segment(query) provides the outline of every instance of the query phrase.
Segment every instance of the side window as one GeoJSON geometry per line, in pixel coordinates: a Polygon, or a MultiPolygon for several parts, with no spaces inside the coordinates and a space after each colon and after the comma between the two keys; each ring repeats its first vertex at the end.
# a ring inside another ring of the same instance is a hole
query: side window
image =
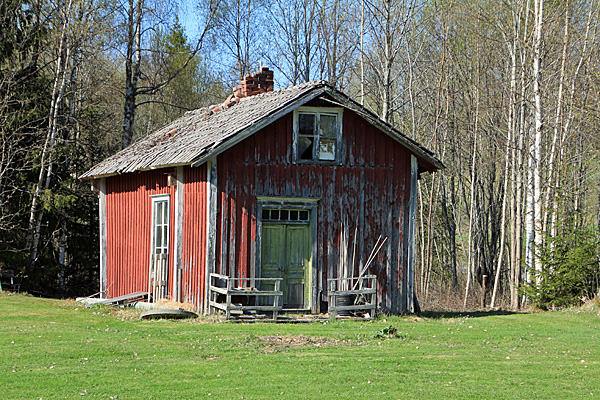
{"type": "Polygon", "coordinates": [[[152,236],[153,240],[152,253],[157,254],[168,253],[169,223],[169,196],[157,196],[152,199],[153,209],[153,229],[152,236]]]}
{"type": "Polygon", "coordinates": [[[294,123],[295,127],[294,137],[295,141],[295,160],[298,162],[335,162],[338,157],[339,148],[341,140],[341,121],[342,109],[299,108],[295,113],[294,123]]]}

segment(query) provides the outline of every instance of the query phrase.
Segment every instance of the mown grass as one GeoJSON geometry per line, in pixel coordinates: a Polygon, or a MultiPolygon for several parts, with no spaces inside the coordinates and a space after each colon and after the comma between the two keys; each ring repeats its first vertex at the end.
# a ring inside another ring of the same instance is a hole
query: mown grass
{"type": "Polygon", "coordinates": [[[390,317],[368,322],[351,321],[302,324],[242,323],[208,323],[204,321],[139,321],[134,312],[116,312],[107,308],[88,309],[72,301],[59,301],[16,295],[0,294],[0,399],[72,399],[86,397],[102,399],[193,399],[202,398],[241,399],[274,398],[289,399],[370,398],[393,399],[483,399],[582,399],[600,395],[600,319],[597,311],[569,311],[523,314],[502,313],[456,314],[432,314],[426,318],[390,317]],[[371,338],[375,333],[391,325],[397,330],[394,338],[371,338]],[[285,336],[284,341],[266,342],[264,336],[285,336]]]}

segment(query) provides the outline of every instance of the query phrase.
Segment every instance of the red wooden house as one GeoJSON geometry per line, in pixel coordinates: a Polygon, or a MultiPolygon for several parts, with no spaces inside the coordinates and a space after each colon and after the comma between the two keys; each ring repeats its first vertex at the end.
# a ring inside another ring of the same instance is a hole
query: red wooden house
{"type": "Polygon", "coordinates": [[[378,277],[377,305],[388,313],[414,312],[414,229],[417,179],[422,172],[438,170],[443,165],[433,154],[327,83],[319,80],[273,92],[273,72],[265,68],[245,78],[226,102],[218,106],[192,111],[102,162],[83,175],[82,179],[92,179],[100,194],[100,291],[108,298],[148,289],[152,278],[164,283],[154,295],[194,304],[206,312],[208,276],[212,272],[239,278],[282,277],[283,307],[315,312],[321,311],[327,302],[327,278],[338,277],[342,228],[356,245],[352,275],[362,270],[379,235],[389,238],[368,271],[378,277]],[[150,276],[158,262],[164,267],[163,276],[150,276]]]}

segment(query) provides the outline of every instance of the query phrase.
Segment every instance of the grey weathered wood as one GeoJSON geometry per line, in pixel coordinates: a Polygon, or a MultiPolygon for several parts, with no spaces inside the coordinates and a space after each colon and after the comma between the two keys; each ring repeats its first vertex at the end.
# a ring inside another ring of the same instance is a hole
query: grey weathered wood
{"type": "Polygon", "coordinates": [[[144,291],[140,291],[108,299],[103,300],[96,303],[95,304],[113,305],[118,304],[127,304],[147,299],[148,294],[144,291]]]}
{"type": "Polygon", "coordinates": [[[274,290],[259,290],[254,287],[236,287],[234,282],[248,281],[248,278],[231,278],[225,275],[210,273],[210,284],[209,289],[212,294],[210,298],[209,305],[211,309],[218,309],[225,311],[227,320],[231,317],[231,310],[238,310],[270,311],[273,312],[273,318],[277,319],[278,313],[282,308],[282,301],[283,293],[280,289],[282,278],[255,278],[257,282],[266,281],[274,282],[274,290]],[[264,297],[274,297],[273,305],[240,305],[232,303],[231,296],[264,297]],[[216,301],[216,294],[222,294],[226,296],[226,301],[224,304],[216,301]],[[213,284],[215,279],[224,280],[226,283],[225,287],[218,287],[213,284]]]}
{"type": "MultiPolygon", "coordinates": [[[[393,308],[392,295],[392,268],[393,270],[392,261],[392,241],[388,240],[386,243],[385,253],[386,257],[385,265],[386,271],[386,305],[388,308],[389,312],[394,312],[393,308]]],[[[387,207],[387,212],[386,225],[385,229],[386,233],[385,236],[392,237],[392,211],[391,207],[387,207]]]]}
{"type": "Polygon", "coordinates": [[[348,278],[334,278],[328,279],[329,308],[330,314],[334,319],[339,311],[350,310],[369,310],[371,317],[375,315],[377,304],[377,280],[375,275],[368,275],[368,276],[348,278]],[[336,299],[340,296],[348,296],[346,295],[363,296],[368,296],[369,300],[366,304],[358,304],[342,306],[338,306],[336,299]],[[358,285],[359,289],[344,290],[340,290],[341,287],[355,287],[358,285]],[[348,285],[343,285],[341,281],[348,281],[348,285]]]}
{"type": "Polygon", "coordinates": [[[315,203],[312,208],[310,217],[312,249],[311,260],[311,292],[312,296],[311,303],[311,312],[314,313],[320,312],[320,303],[318,300],[319,291],[318,282],[318,259],[317,254],[318,250],[317,235],[318,220],[317,215],[317,204],[315,203]]]}
{"type": "MultiPolygon", "coordinates": [[[[391,279],[392,283],[392,314],[399,314],[402,312],[401,303],[402,303],[401,298],[403,292],[402,287],[402,281],[399,276],[401,266],[403,265],[402,254],[402,245],[400,242],[400,235],[399,230],[401,225],[400,216],[400,206],[406,202],[404,201],[401,202],[390,199],[392,216],[391,232],[390,243],[392,251],[391,255],[392,263],[391,279]]],[[[390,179],[389,186],[391,189],[391,196],[396,193],[401,193],[402,191],[398,183],[393,180],[395,179],[390,179]]]]}
{"type": "MultiPolygon", "coordinates": [[[[257,212],[256,221],[257,219],[256,227],[257,231],[256,233],[255,256],[255,264],[254,271],[255,275],[250,278],[258,278],[262,276],[261,266],[262,232],[262,210],[263,206],[257,195],[257,212]]],[[[258,286],[255,279],[251,283],[252,286],[258,286]]]]}
{"type": "Polygon", "coordinates": [[[179,303],[181,296],[180,289],[180,276],[183,265],[182,260],[183,227],[184,187],[184,174],[183,167],[177,167],[176,182],[175,204],[174,233],[174,249],[173,284],[173,300],[179,303]]]}
{"type": "Polygon", "coordinates": [[[106,201],[106,179],[101,177],[99,185],[99,223],[100,227],[99,231],[100,263],[99,267],[100,269],[100,298],[106,298],[107,294],[107,224],[106,201]]]}
{"type": "Polygon", "coordinates": [[[226,181],[220,182],[222,192],[225,192],[225,201],[221,203],[221,197],[218,201],[218,207],[220,207],[221,221],[220,229],[221,243],[220,251],[221,251],[219,263],[219,273],[225,274],[229,274],[228,269],[228,256],[229,248],[228,244],[229,234],[229,202],[228,204],[229,194],[228,187],[229,183],[225,177],[226,181]]]}
{"type": "Polygon", "coordinates": [[[408,279],[406,296],[407,302],[407,311],[411,313],[415,312],[414,301],[415,257],[415,235],[417,191],[418,169],[417,158],[411,154],[411,180],[410,189],[409,212],[409,217],[408,221],[409,225],[408,236],[408,264],[408,279]]]}
{"type": "Polygon", "coordinates": [[[206,228],[207,232],[205,276],[204,313],[208,315],[210,305],[208,305],[210,280],[210,274],[216,272],[216,251],[218,196],[217,189],[217,158],[207,160],[207,205],[206,228]]]}

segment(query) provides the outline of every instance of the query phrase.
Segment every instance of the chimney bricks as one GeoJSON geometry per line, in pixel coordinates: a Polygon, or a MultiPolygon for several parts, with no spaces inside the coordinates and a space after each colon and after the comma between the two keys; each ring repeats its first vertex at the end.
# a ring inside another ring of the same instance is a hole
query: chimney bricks
{"type": "Polygon", "coordinates": [[[262,67],[258,72],[246,75],[240,82],[240,84],[234,88],[234,95],[238,98],[242,98],[273,91],[274,88],[273,73],[268,67],[262,67]]]}

